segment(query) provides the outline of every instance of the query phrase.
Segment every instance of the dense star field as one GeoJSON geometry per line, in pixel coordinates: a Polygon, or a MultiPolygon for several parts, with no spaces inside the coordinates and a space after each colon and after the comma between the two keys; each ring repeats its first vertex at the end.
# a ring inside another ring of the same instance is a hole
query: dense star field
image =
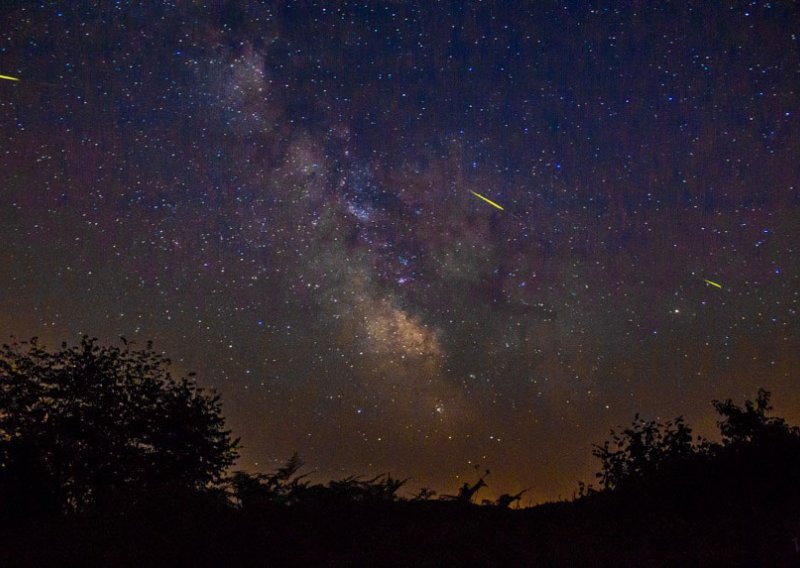
{"type": "Polygon", "coordinates": [[[200,383],[221,392],[228,424],[243,441],[240,469],[269,471],[297,450],[320,479],[390,472],[446,493],[490,468],[486,496],[529,487],[532,502],[568,496],[597,469],[590,448],[638,412],[651,419],[683,415],[703,434],[714,426],[713,398],[751,399],[760,385],[772,391],[777,414],[800,422],[800,323],[800,10],[795,2],[408,2],[164,3],[6,1],[0,8],[0,73],[20,80],[0,80],[0,328],[3,338],[39,336],[49,346],[87,334],[106,342],[154,339],[182,372],[197,371],[200,383]]]}

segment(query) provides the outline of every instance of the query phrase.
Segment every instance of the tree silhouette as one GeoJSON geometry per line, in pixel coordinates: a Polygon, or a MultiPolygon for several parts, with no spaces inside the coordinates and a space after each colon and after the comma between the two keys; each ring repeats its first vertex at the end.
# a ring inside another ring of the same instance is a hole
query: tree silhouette
{"type": "MultiPolygon", "coordinates": [[[[619,433],[611,431],[611,439],[593,447],[593,455],[601,460],[601,470],[596,475],[605,490],[615,490],[621,487],[659,487],[659,493],[688,495],[689,490],[699,499],[713,491],[718,494],[738,492],[735,487],[747,485],[751,495],[759,495],[765,499],[773,499],[777,486],[783,484],[788,477],[800,475],[800,429],[788,425],[783,418],[768,417],[770,393],[760,388],[755,401],[747,400],[741,408],[729,400],[711,402],[721,419],[717,422],[723,443],[712,443],[701,438],[694,442],[691,428],[679,417],[664,424],[644,420],[637,414],[631,426],[619,433]]],[[[597,491],[580,484],[577,497],[589,496],[597,491]]],[[[787,486],[781,488],[786,495],[797,490],[787,486]]]]}
{"type": "Polygon", "coordinates": [[[696,450],[692,440],[692,431],[681,416],[664,424],[653,421],[646,421],[637,413],[631,426],[618,433],[611,431],[611,439],[600,445],[593,444],[592,454],[601,461],[601,471],[595,475],[605,489],[614,489],[625,483],[636,479],[640,479],[677,459],[691,456],[696,450]]]}
{"type": "Polygon", "coordinates": [[[123,340],[123,348],[99,346],[96,339],[83,337],[79,345],[49,351],[35,339],[0,347],[0,496],[9,507],[78,511],[107,504],[125,494],[125,501],[158,491],[199,491],[219,480],[223,471],[236,459],[238,443],[225,428],[218,396],[199,388],[190,378],[174,379],[168,370],[171,361],[154,351],[151,342],[142,350],[123,340]]]}
{"type": "Polygon", "coordinates": [[[746,400],[744,407],[737,407],[730,398],[723,401],[715,400],[711,403],[723,419],[717,422],[725,445],[737,444],[756,441],[767,436],[778,436],[786,434],[797,433],[797,429],[789,427],[782,418],[769,417],[765,414],[773,409],[769,404],[771,393],[762,388],[760,388],[755,401],[746,400]]]}

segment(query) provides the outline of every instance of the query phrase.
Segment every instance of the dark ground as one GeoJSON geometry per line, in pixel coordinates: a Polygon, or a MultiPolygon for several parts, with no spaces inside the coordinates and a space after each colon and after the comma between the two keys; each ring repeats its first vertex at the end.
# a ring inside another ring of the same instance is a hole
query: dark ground
{"type": "Polygon", "coordinates": [[[421,502],[353,503],[331,509],[322,507],[267,508],[249,512],[209,503],[161,502],[158,507],[129,514],[32,521],[4,528],[0,537],[2,565],[122,566],[179,565],[249,566],[311,566],[376,565],[419,566],[467,565],[584,566],[800,566],[793,538],[800,535],[800,513],[787,501],[776,509],[746,507],[742,499],[721,503],[718,508],[701,510],[669,498],[656,503],[601,494],[576,502],[547,504],[521,511],[432,501],[421,502]]]}

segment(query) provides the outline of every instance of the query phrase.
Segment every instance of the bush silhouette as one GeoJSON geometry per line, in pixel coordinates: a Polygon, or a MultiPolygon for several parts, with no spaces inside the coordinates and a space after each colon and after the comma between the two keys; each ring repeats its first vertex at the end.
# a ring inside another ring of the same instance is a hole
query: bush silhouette
{"type": "Polygon", "coordinates": [[[101,347],[95,339],[85,337],[75,346],[49,351],[35,339],[0,347],[0,496],[5,514],[50,511],[77,512],[123,502],[132,503],[141,496],[168,491],[201,491],[217,481],[236,457],[238,441],[226,430],[218,397],[196,386],[192,379],[174,379],[168,369],[170,360],[152,350],[152,343],[139,350],[123,340],[123,347],[101,347]]]}
{"type": "MultiPolygon", "coordinates": [[[[663,424],[644,420],[637,414],[632,425],[619,433],[611,432],[612,438],[601,445],[594,445],[593,454],[601,460],[601,470],[596,474],[604,493],[622,493],[633,502],[645,497],[648,503],[659,503],[663,507],[682,507],[692,509],[696,512],[729,509],[741,515],[757,515],[767,511],[790,510],[800,497],[796,480],[800,478],[800,428],[788,426],[782,418],[768,417],[770,393],[760,388],[755,401],[747,400],[741,408],[729,400],[711,402],[719,416],[720,444],[693,437],[691,429],[680,417],[663,424]]],[[[581,484],[578,497],[586,497],[599,493],[581,484]]]]}
{"type": "Polygon", "coordinates": [[[606,489],[613,489],[633,480],[640,479],[674,461],[693,455],[698,449],[693,443],[691,429],[680,416],[663,424],[655,421],[647,421],[636,414],[632,425],[619,433],[611,431],[611,440],[606,441],[601,445],[593,445],[593,455],[602,461],[601,471],[596,474],[602,487],[606,489]]]}
{"type": "Polygon", "coordinates": [[[722,418],[718,423],[724,445],[733,445],[751,442],[760,442],[767,438],[783,437],[796,435],[800,432],[797,427],[791,427],[787,425],[784,419],[776,417],[767,417],[766,412],[773,410],[769,403],[771,392],[759,388],[755,401],[745,401],[744,407],[738,407],[729,399],[722,401],[715,400],[711,403],[722,418]]]}
{"type": "Polygon", "coordinates": [[[338,480],[332,480],[325,484],[312,484],[305,479],[309,474],[298,474],[304,464],[296,452],[284,466],[269,474],[252,474],[240,471],[235,472],[228,482],[232,502],[244,510],[251,510],[278,505],[324,506],[340,505],[350,503],[384,503],[398,500],[397,491],[409,480],[393,478],[390,474],[382,474],[366,480],[354,475],[338,480]]]}

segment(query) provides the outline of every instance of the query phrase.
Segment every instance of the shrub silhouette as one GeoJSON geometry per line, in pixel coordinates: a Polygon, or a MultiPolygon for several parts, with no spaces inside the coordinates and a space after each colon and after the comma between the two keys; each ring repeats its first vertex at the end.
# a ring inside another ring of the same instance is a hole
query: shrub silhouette
{"type": "MultiPolygon", "coordinates": [[[[439,500],[452,501],[464,504],[472,504],[478,491],[483,488],[488,487],[484,479],[490,474],[490,470],[487,469],[475,484],[471,485],[465,481],[461,487],[460,487],[457,495],[442,495],[439,500]]],[[[490,500],[488,503],[492,503],[490,500]]]]}
{"type": "Polygon", "coordinates": [[[493,504],[501,508],[510,508],[514,503],[518,507],[522,497],[530,488],[527,488],[515,494],[509,494],[505,493],[500,495],[494,502],[493,504]]]}
{"type": "Polygon", "coordinates": [[[241,508],[246,509],[252,509],[272,505],[287,505],[295,503],[309,484],[303,479],[310,474],[297,475],[304,464],[296,452],[286,464],[272,473],[266,474],[259,473],[253,474],[242,471],[236,471],[228,481],[232,502],[241,508]]]}
{"type": "Polygon", "coordinates": [[[783,418],[767,417],[765,413],[774,409],[768,404],[772,393],[760,388],[755,401],[745,401],[744,407],[738,407],[729,399],[722,401],[715,400],[711,403],[722,418],[717,424],[722,435],[723,445],[733,445],[751,442],[760,442],[767,438],[784,437],[798,434],[800,430],[796,427],[789,427],[783,418]]]}
{"type": "Polygon", "coordinates": [[[693,443],[691,429],[681,416],[662,424],[655,421],[647,421],[636,414],[632,425],[619,433],[611,431],[611,440],[606,441],[601,445],[593,445],[593,455],[601,461],[601,471],[595,475],[604,489],[613,489],[633,480],[640,479],[674,461],[693,455],[698,449],[693,443]]]}
{"type": "Polygon", "coordinates": [[[235,472],[228,482],[232,502],[243,509],[256,509],[270,506],[303,505],[331,505],[349,503],[383,503],[398,500],[397,491],[409,480],[393,478],[390,474],[382,474],[366,480],[354,475],[338,480],[332,480],[325,484],[312,484],[305,479],[311,473],[299,474],[304,464],[296,452],[284,466],[269,474],[252,474],[240,471],[235,472]]]}
{"type": "Polygon", "coordinates": [[[637,414],[632,425],[619,433],[611,432],[612,438],[601,445],[594,445],[593,454],[601,460],[601,470],[596,475],[605,491],[599,492],[580,484],[577,497],[588,497],[601,493],[622,493],[628,501],[638,506],[644,503],[664,509],[676,508],[702,515],[725,510],[736,516],[752,518],[769,513],[792,514],[800,499],[797,481],[800,477],[800,429],[788,426],[782,418],[768,417],[770,393],[760,388],[755,401],[747,400],[741,408],[729,400],[711,402],[721,418],[717,423],[721,434],[721,444],[693,438],[691,429],[680,417],[663,424],[644,420],[637,414]]]}
{"type": "Polygon", "coordinates": [[[168,370],[170,360],[152,350],[151,344],[140,350],[123,340],[123,348],[99,346],[96,340],[84,336],[79,345],[49,351],[35,339],[0,347],[0,495],[6,512],[77,511],[135,501],[139,496],[168,491],[201,491],[219,480],[223,472],[236,459],[238,443],[225,428],[218,397],[199,388],[188,378],[174,379],[168,370]]]}
{"type": "Polygon", "coordinates": [[[422,487],[412,498],[413,501],[424,501],[433,499],[437,495],[437,491],[431,489],[426,487],[422,487]]]}

